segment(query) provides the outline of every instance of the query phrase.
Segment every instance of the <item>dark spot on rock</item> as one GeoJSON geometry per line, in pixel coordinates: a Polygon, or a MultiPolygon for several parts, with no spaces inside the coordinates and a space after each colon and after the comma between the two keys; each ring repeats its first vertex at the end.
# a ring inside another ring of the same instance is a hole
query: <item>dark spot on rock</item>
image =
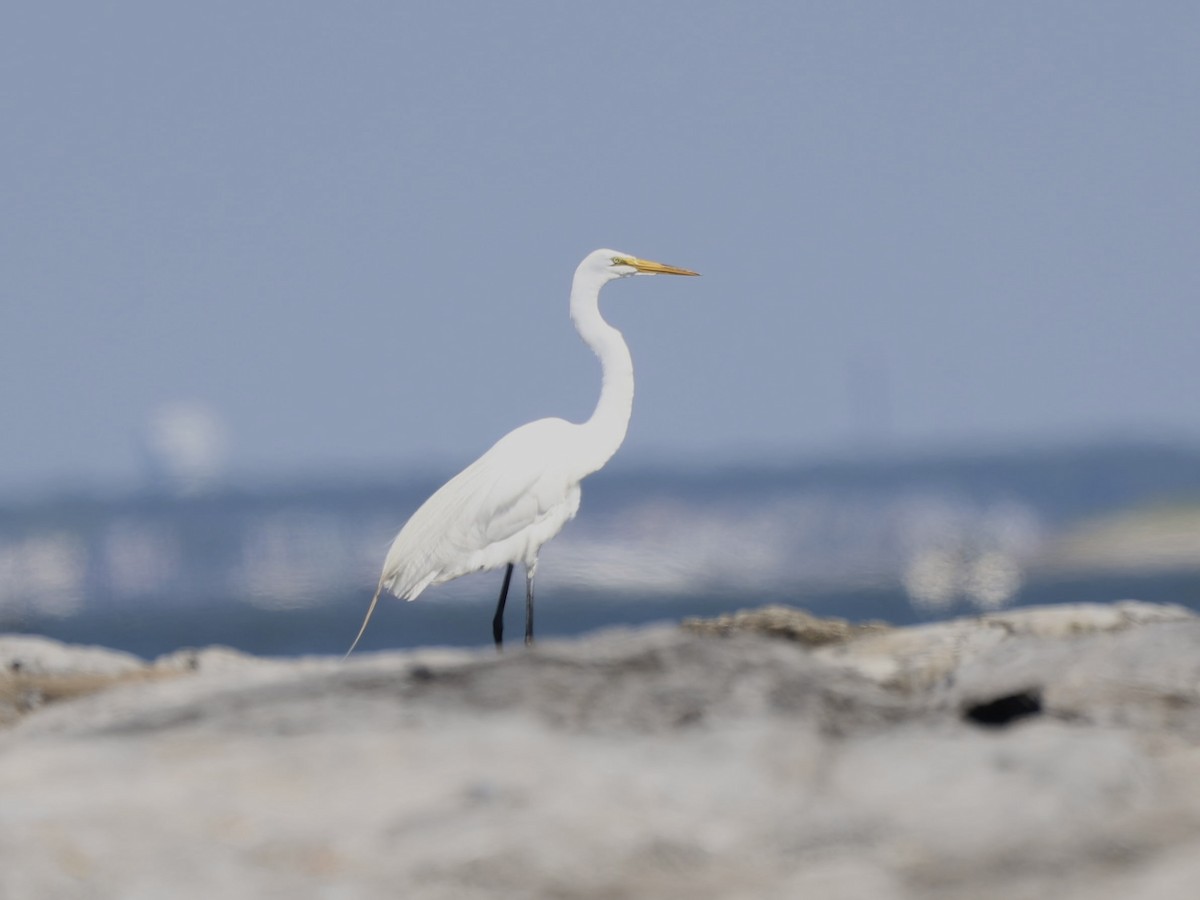
{"type": "Polygon", "coordinates": [[[1004,727],[1018,720],[1039,714],[1043,712],[1042,693],[1040,688],[1032,688],[1027,690],[967,706],[962,713],[965,720],[981,726],[995,728],[1004,727]]]}
{"type": "Polygon", "coordinates": [[[413,681],[425,683],[434,680],[435,674],[433,670],[427,665],[419,664],[412,667],[410,671],[410,675],[413,681]]]}

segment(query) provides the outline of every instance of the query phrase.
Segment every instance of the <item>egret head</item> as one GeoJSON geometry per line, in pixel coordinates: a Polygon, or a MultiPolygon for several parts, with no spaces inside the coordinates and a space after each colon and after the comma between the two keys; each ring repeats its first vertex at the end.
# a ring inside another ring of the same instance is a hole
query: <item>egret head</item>
{"type": "Polygon", "coordinates": [[[589,267],[606,280],[640,274],[666,274],[694,276],[699,274],[693,271],[639,258],[632,255],[609,249],[602,249],[592,252],[583,262],[580,268],[589,267]]]}

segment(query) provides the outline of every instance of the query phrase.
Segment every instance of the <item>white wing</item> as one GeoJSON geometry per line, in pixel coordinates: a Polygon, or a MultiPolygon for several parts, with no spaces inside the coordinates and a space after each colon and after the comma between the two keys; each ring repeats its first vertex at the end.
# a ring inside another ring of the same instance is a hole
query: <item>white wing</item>
{"type": "Polygon", "coordinates": [[[541,419],[510,432],[477,460],[445,484],[416,511],[396,537],[385,560],[381,584],[401,599],[415,599],[426,587],[511,562],[526,561],[571,518],[578,507],[578,480],[567,470],[574,425],[559,419],[541,419]]]}

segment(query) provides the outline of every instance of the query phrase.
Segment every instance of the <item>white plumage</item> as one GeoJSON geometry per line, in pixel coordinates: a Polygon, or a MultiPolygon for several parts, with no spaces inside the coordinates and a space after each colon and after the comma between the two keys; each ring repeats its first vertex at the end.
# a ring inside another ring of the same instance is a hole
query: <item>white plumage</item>
{"type": "Polygon", "coordinates": [[[474,572],[508,566],[492,630],[497,646],[501,645],[503,612],[512,565],[522,563],[526,573],[526,643],[532,640],[533,584],[539,549],[576,515],[580,501],[580,481],[610,460],[624,439],[631,412],[634,386],[631,355],[619,331],[603,320],[598,308],[599,290],[610,280],[636,274],[698,274],[603,248],[588,255],[575,271],[570,300],[571,317],[580,336],[597,355],[602,367],[602,390],[594,413],[580,425],[557,418],[540,419],[509,432],[473,463],[441,487],[412,515],[391,544],[375,594],[349,654],[360,640],[384,589],[405,600],[415,600],[426,588],[474,572]]]}

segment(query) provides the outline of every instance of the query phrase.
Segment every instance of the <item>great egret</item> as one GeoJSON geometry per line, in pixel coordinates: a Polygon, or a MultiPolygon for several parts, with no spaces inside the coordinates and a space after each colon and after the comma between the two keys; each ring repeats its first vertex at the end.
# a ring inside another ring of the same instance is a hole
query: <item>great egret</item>
{"type": "Polygon", "coordinates": [[[602,318],[598,308],[599,290],[609,281],[638,274],[698,275],[693,272],[602,248],[587,255],[575,271],[570,297],[570,314],[578,334],[601,360],[602,386],[597,406],[587,422],[571,423],[559,418],[542,418],[511,431],[421,505],[396,536],[385,559],[383,571],[361,627],[347,655],[356,648],[385,589],[401,599],[414,600],[427,588],[467,574],[507,566],[493,621],[493,638],[498,649],[502,643],[504,609],[514,564],[523,562],[526,576],[526,644],[533,642],[533,584],[540,548],[577,514],[581,479],[603,467],[623,442],[631,414],[634,386],[632,359],[621,333],[602,318]]]}

